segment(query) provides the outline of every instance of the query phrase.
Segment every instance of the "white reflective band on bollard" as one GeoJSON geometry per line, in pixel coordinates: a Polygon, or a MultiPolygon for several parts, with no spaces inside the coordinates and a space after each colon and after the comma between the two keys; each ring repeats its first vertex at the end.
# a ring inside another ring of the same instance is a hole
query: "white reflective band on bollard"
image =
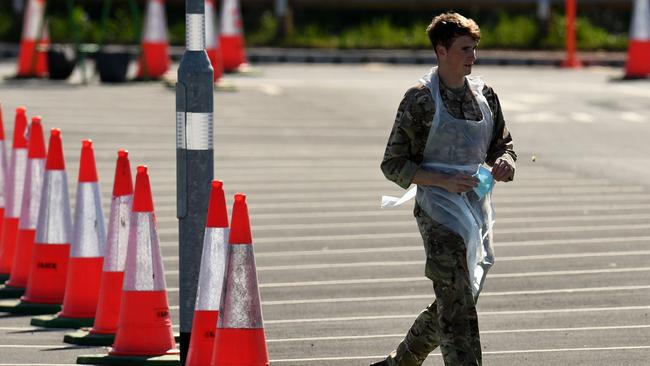
{"type": "Polygon", "coordinates": [[[203,14],[186,14],[186,43],[187,51],[201,51],[205,49],[206,40],[205,39],[205,18],[203,14]]]}
{"type": "Polygon", "coordinates": [[[44,1],[40,0],[29,0],[29,1],[25,15],[25,22],[23,26],[22,40],[37,40],[40,38],[39,31],[41,30],[44,17],[44,10],[45,6],[44,1]]]}
{"type": "Polygon", "coordinates": [[[221,310],[218,321],[218,328],[224,328],[255,329],[263,328],[263,324],[261,310],[259,294],[259,290],[257,286],[257,278],[252,276],[256,276],[256,271],[252,244],[238,244],[234,245],[230,245],[230,250],[229,259],[227,265],[228,272],[224,294],[220,308],[221,310]]]}
{"type": "Polygon", "coordinates": [[[177,148],[191,150],[209,150],[213,148],[213,113],[203,113],[177,112],[177,148]]]}
{"type": "Polygon", "coordinates": [[[42,191],[44,176],[45,159],[29,159],[28,162],[27,173],[25,181],[25,185],[28,190],[24,190],[24,196],[22,202],[19,224],[19,229],[23,230],[32,229],[36,229],[38,220],[40,199],[42,191]]]}
{"type": "Polygon", "coordinates": [[[229,233],[229,229],[225,228],[217,228],[207,227],[205,233],[197,293],[197,298],[195,310],[219,310],[223,285],[225,277],[226,261],[229,246],[228,241],[229,233]]]}
{"type": "Polygon", "coordinates": [[[12,154],[10,165],[8,171],[9,175],[14,174],[8,180],[6,190],[7,195],[6,200],[5,213],[5,217],[16,218],[20,218],[20,211],[22,204],[22,199],[27,166],[27,158],[28,152],[26,148],[22,148],[18,149],[14,149],[12,154]]]}
{"type": "Polygon", "coordinates": [[[167,43],[167,29],[165,11],[164,5],[161,0],[149,0],[146,11],[145,27],[143,35],[143,40],[156,42],[167,43]]]}
{"type": "Polygon", "coordinates": [[[70,257],[81,257],[85,258],[96,257],[103,257],[105,251],[104,249],[106,244],[105,235],[104,217],[102,212],[99,188],[97,182],[79,182],[77,188],[73,238],[71,245],[70,257]]]}
{"type": "Polygon", "coordinates": [[[107,237],[106,251],[104,256],[103,271],[108,272],[119,272],[124,271],[128,244],[130,221],[130,217],[133,195],[125,195],[112,198],[107,237]]]}
{"type": "Polygon", "coordinates": [[[149,212],[131,212],[129,243],[127,255],[123,290],[128,291],[162,291],[166,289],[162,260],[154,215],[149,212]]]}
{"type": "Polygon", "coordinates": [[[72,228],[70,210],[70,202],[68,194],[68,185],[66,172],[62,170],[46,170],[41,198],[35,243],[46,244],[65,244],[70,243],[70,233],[72,228]]]}

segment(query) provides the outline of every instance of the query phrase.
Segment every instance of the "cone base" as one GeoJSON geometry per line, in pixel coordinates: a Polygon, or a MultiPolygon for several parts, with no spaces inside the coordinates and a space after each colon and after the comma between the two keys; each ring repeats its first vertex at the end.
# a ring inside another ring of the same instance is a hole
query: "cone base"
{"type": "Polygon", "coordinates": [[[4,283],[5,282],[8,280],[9,280],[10,274],[6,273],[0,273],[0,282],[4,283]]]}
{"type": "Polygon", "coordinates": [[[78,364],[101,365],[130,366],[150,365],[165,366],[180,366],[180,354],[147,357],[131,356],[120,356],[101,354],[97,354],[95,355],[90,355],[78,356],[76,362],[78,364]]]}
{"type": "MultiPolygon", "coordinates": [[[[64,337],[63,342],[70,344],[80,345],[95,346],[105,346],[110,347],[114,343],[115,335],[114,333],[101,334],[92,332],[92,330],[88,330],[88,328],[84,328],[73,332],[65,334],[64,337]]],[[[181,336],[177,333],[174,333],[175,341],[178,342],[181,336]]]]}
{"type": "Polygon", "coordinates": [[[77,328],[88,327],[93,326],[94,318],[73,318],[65,317],[59,314],[55,315],[45,315],[32,318],[30,322],[31,325],[47,328],[77,328]]]}
{"type": "Polygon", "coordinates": [[[0,287],[0,299],[12,299],[21,297],[24,293],[25,292],[25,288],[18,287],[14,287],[9,285],[3,285],[1,286],[0,287]]]}
{"type": "Polygon", "coordinates": [[[13,314],[28,315],[38,315],[53,314],[58,313],[61,309],[61,304],[53,304],[35,303],[22,301],[18,299],[13,299],[11,300],[4,300],[0,301],[0,312],[5,312],[13,314]]]}
{"type": "Polygon", "coordinates": [[[86,329],[82,329],[75,332],[64,334],[63,342],[70,344],[78,345],[93,346],[110,346],[114,343],[115,334],[101,334],[93,333],[86,329]]]}

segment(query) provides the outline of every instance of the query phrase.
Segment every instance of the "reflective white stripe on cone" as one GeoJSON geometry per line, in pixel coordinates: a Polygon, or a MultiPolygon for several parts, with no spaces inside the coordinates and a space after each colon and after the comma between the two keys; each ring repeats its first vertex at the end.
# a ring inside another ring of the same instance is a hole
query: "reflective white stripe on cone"
{"type": "Polygon", "coordinates": [[[147,166],[138,166],[137,171],[133,204],[130,222],[128,247],[125,268],[123,294],[117,333],[110,355],[123,356],[150,356],[179,353],[174,340],[167,296],[163,265],[159,242],[147,166]]]}
{"type": "Polygon", "coordinates": [[[47,27],[44,22],[45,0],[29,0],[25,12],[18,60],[17,71],[17,76],[45,76],[48,69],[46,52],[38,48],[49,44],[49,36],[46,32],[47,27]]]}
{"type": "Polygon", "coordinates": [[[213,352],[214,342],[226,268],[226,261],[229,247],[228,242],[229,234],[227,212],[222,182],[215,180],[212,184],[210,195],[203,246],[195,310],[193,318],[192,331],[187,359],[185,363],[186,366],[200,366],[209,365],[213,352]]]}

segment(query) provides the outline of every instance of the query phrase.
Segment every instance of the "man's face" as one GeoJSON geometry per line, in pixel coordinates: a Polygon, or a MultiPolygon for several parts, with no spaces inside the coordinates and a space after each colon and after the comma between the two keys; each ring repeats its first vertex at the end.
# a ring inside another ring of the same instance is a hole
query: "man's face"
{"type": "Polygon", "coordinates": [[[462,77],[471,74],[473,64],[476,59],[475,49],[479,43],[469,36],[461,36],[456,38],[455,38],[450,48],[446,49],[442,46],[438,46],[438,52],[439,62],[444,63],[448,69],[457,76],[462,77]]]}

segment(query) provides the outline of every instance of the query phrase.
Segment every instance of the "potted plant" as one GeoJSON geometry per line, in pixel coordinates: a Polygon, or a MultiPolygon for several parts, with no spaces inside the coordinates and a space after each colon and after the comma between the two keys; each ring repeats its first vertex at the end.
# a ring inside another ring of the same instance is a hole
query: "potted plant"
{"type": "Polygon", "coordinates": [[[68,17],[50,17],[46,25],[49,26],[52,43],[49,47],[47,52],[49,73],[49,79],[64,80],[70,76],[74,69],[78,59],[78,48],[82,38],[85,38],[91,26],[88,16],[80,6],[75,7],[72,0],[67,0],[68,17]]]}
{"type": "Polygon", "coordinates": [[[95,56],[96,66],[101,82],[116,83],[127,81],[127,74],[130,64],[134,58],[135,51],[133,46],[127,44],[138,38],[139,21],[137,6],[134,0],[129,0],[132,15],[131,20],[126,11],[120,8],[116,10],[113,18],[109,18],[109,14],[111,9],[111,0],[107,0],[103,2],[101,29],[98,36],[100,47],[95,56]]]}

